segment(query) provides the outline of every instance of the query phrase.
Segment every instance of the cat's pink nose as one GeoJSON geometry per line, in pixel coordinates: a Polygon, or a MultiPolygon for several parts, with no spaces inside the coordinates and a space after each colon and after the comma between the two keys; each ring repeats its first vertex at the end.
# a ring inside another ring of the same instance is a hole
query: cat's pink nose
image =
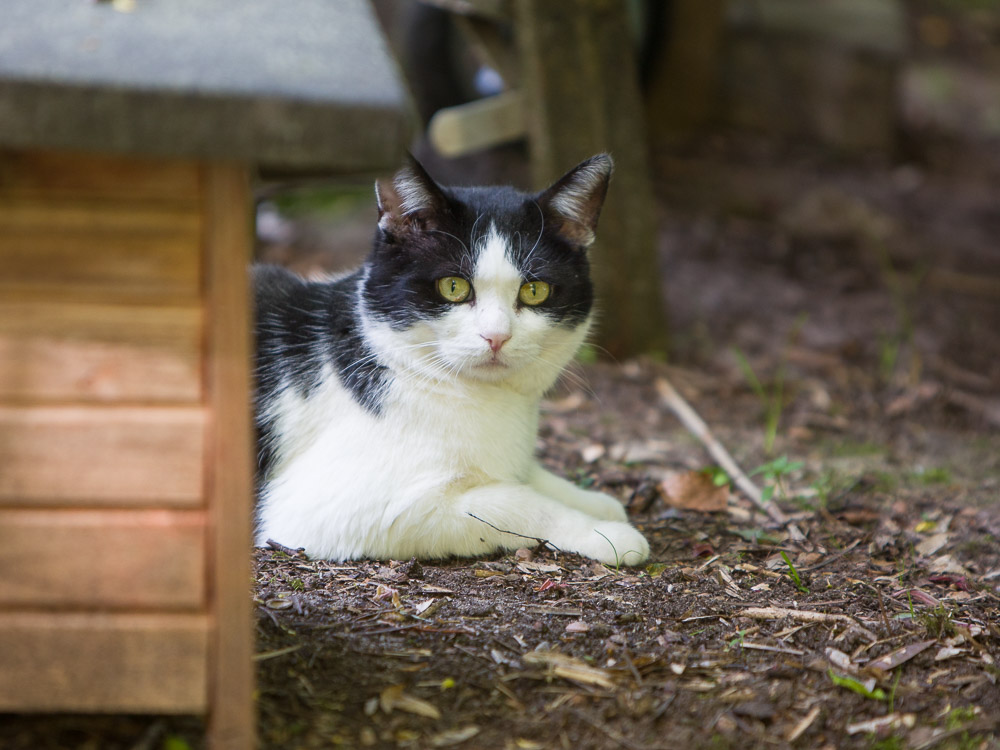
{"type": "Polygon", "coordinates": [[[491,333],[487,334],[480,334],[483,339],[487,341],[493,353],[497,353],[510,338],[510,335],[505,333],[491,333]]]}

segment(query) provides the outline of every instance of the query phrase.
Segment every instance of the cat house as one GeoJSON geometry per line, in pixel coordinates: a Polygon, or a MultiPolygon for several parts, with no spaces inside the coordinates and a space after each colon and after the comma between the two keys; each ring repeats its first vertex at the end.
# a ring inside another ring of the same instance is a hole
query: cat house
{"type": "Polygon", "coordinates": [[[254,209],[250,180],[259,168],[351,173],[389,170],[401,161],[411,128],[403,90],[371,10],[364,0],[333,3],[199,0],[158,3],[65,3],[60,0],[8,0],[0,30],[0,447],[0,712],[114,712],[206,715],[211,747],[251,748],[254,736],[250,555],[252,472],[250,403],[250,308],[247,287],[254,209]]]}

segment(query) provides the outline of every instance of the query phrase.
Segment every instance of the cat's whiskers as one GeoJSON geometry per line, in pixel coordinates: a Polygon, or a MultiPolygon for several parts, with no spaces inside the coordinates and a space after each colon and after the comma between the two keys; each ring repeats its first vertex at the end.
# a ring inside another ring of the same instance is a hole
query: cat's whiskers
{"type": "Polygon", "coordinates": [[[599,401],[600,400],[585,376],[580,370],[580,364],[574,360],[565,365],[553,361],[537,353],[534,358],[555,368],[562,368],[560,373],[559,380],[567,380],[569,384],[590,395],[599,401]]]}
{"type": "MultiPolygon", "coordinates": [[[[343,371],[345,375],[351,374],[358,368],[372,361],[378,361],[380,357],[380,353],[376,351],[351,363],[345,367],[343,371]]],[[[440,342],[434,341],[428,342],[421,342],[414,344],[393,347],[395,351],[406,351],[431,346],[435,346],[440,342]]],[[[380,361],[379,364],[385,364],[380,361]]]]}
{"type": "MultiPolygon", "coordinates": [[[[480,212],[474,222],[470,231],[470,242],[472,243],[473,247],[477,247],[478,244],[475,235],[476,227],[479,222],[486,214],[480,212]]],[[[485,233],[480,239],[482,241],[485,237],[485,233]]]]}
{"type": "Polygon", "coordinates": [[[539,246],[545,229],[545,220],[544,213],[537,201],[532,201],[539,213],[541,225],[538,235],[534,244],[522,262],[521,269],[522,274],[527,276],[530,269],[528,267],[529,262],[539,246]]]}

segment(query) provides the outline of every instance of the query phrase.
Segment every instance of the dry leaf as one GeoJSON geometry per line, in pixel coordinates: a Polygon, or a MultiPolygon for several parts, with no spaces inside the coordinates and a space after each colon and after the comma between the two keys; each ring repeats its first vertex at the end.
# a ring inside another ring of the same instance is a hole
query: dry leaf
{"type": "Polygon", "coordinates": [[[441,718],[441,714],[434,705],[424,700],[405,693],[403,685],[396,685],[385,688],[379,697],[380,706],[385,713],[390,713],[396,709],[435,720],[441,718]]]}
{"type": "Polygon", "coordinates": [[[423,584],[421,587],[421,591],[426,594],[435,595],[446,595],[455,593],[453,590],[428,584],[423,584]]]}
{"type": "Polygon", "coordinates": [[[946,554],[938,557],[929,563],[928,570],[933,573],[950,573],[969,577],[971,574],[963,567],[950,555],[946,554]]]}
{"type": "Polygon", "coordinates": [[[729,492],[728,487],[715,485],[711,477],[700,471],[669,473],[661,482],[658,487],[666,504],[674,507],[702,512],[716,512],[725,511],[729,492]]]}
{"type": "Polygon", "coordinates": [[[870,662],[868,666],[883,670],[884,671],[889,671],[912,658],[936,643],[936,640],[926,640],[907,645],[882,656],[870,662]]]}
{"type": "Polygon", "coordinates": [[[608,454],[612,460],[623,463],[655,463],[662,462],[671,449],[671,444],[663,440],[646,440],[615,444],[609,449],[608,454]]]}
{"type": "Polygon", "coordinates": [[[590,630],[590,626],[586,622],[580,621],[574,621],[566,624],[565,631],[568,633],[585,633],[590,630]]]}
{"type": "Polygon", "coordinates": [[[390,600],[395,607],[401,606],[399,594],[397,589],[382,584],[378,584],[374,597],[373,597],[375,601],[379,601],[390,600]]]}
{"type": "Polygon", "coordinates": [[[947,544],[950,535],[943,533],[936,533],[924,539],[916,545],[916,551],[923,556],[931,556],[947,544]]]}
{"type": "Polygon", "coordinates": [[[528,665],[549,667],[555,675],[576,682],[610,689],[614,688],[614,683],[610,677],[604,670],[590,666],[581,660],[558,652],[545,650],[529,652],[523,656],[523,661],[528,665]]]}
{"type": "Polygon", "coordinates": [[[426,618],[430,617],[434,614],[450,600],[447,598],[441,598],[437,599],[431,598],[417,604],[414,608],[415,614],[426,618]]]}
{"type": "Polygon", "coordinates": [[[437,734],[430,737],[430,744],[434,747],[447,747],[459,744],[468,740],[475,736],[480,732],[480,727],[473,725],[469,725],[464,727],[448,730],[437,734]]]}
{"type": "Polygon", "coordinates": [[[941,661],[949,659],[964,653],[963,649],[952,647],[943,647],[935,654],[934,661],[941,661]]]}
{"type": "Polygon", "coordinates": [[[852,724],[849,724],[846,728],[847,734],[855,734],[860,732],[873,733],[894,729],[902,727],[910,728],[915,725],[916,719],[915,714],[899,714],[895,713],[873,719],[852,724]]]}
{"type": "Polygon", "coordinates": [[[829,661],[832,665],[843,672],[850,673],[856,673],[857,669],[847,654],[837,649],[831,647],[826,649],[826,654],[829,661]]]}
{"type": "Polygon", "coordinates": [[[549,574],[556,573],[563,571],[562,566],[552,563],[543,563],[527,561],[518,562],[516,567],[522,572],[530,574],[537,573],[549,574]]]}

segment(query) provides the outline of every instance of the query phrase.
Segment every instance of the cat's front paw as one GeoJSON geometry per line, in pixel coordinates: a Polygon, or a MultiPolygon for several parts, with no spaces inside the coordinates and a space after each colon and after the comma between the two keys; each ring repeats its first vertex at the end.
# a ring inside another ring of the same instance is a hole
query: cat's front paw
{"type": "Polygon", "coordinates": [[[622,503],[615,498],[600,492],[581,490],[578,496],[580,509],[588,515],[596,519],[608,521],[627,522],[627,513],[622,503]]]}
{"type": "Polygon", "coordinates": [[[643,535],[628,523],[610,521],[597,524],[577,551],[606,564],[633,566],[641,564],[648,558],[650,550],[648,542],[643,535]]]}

